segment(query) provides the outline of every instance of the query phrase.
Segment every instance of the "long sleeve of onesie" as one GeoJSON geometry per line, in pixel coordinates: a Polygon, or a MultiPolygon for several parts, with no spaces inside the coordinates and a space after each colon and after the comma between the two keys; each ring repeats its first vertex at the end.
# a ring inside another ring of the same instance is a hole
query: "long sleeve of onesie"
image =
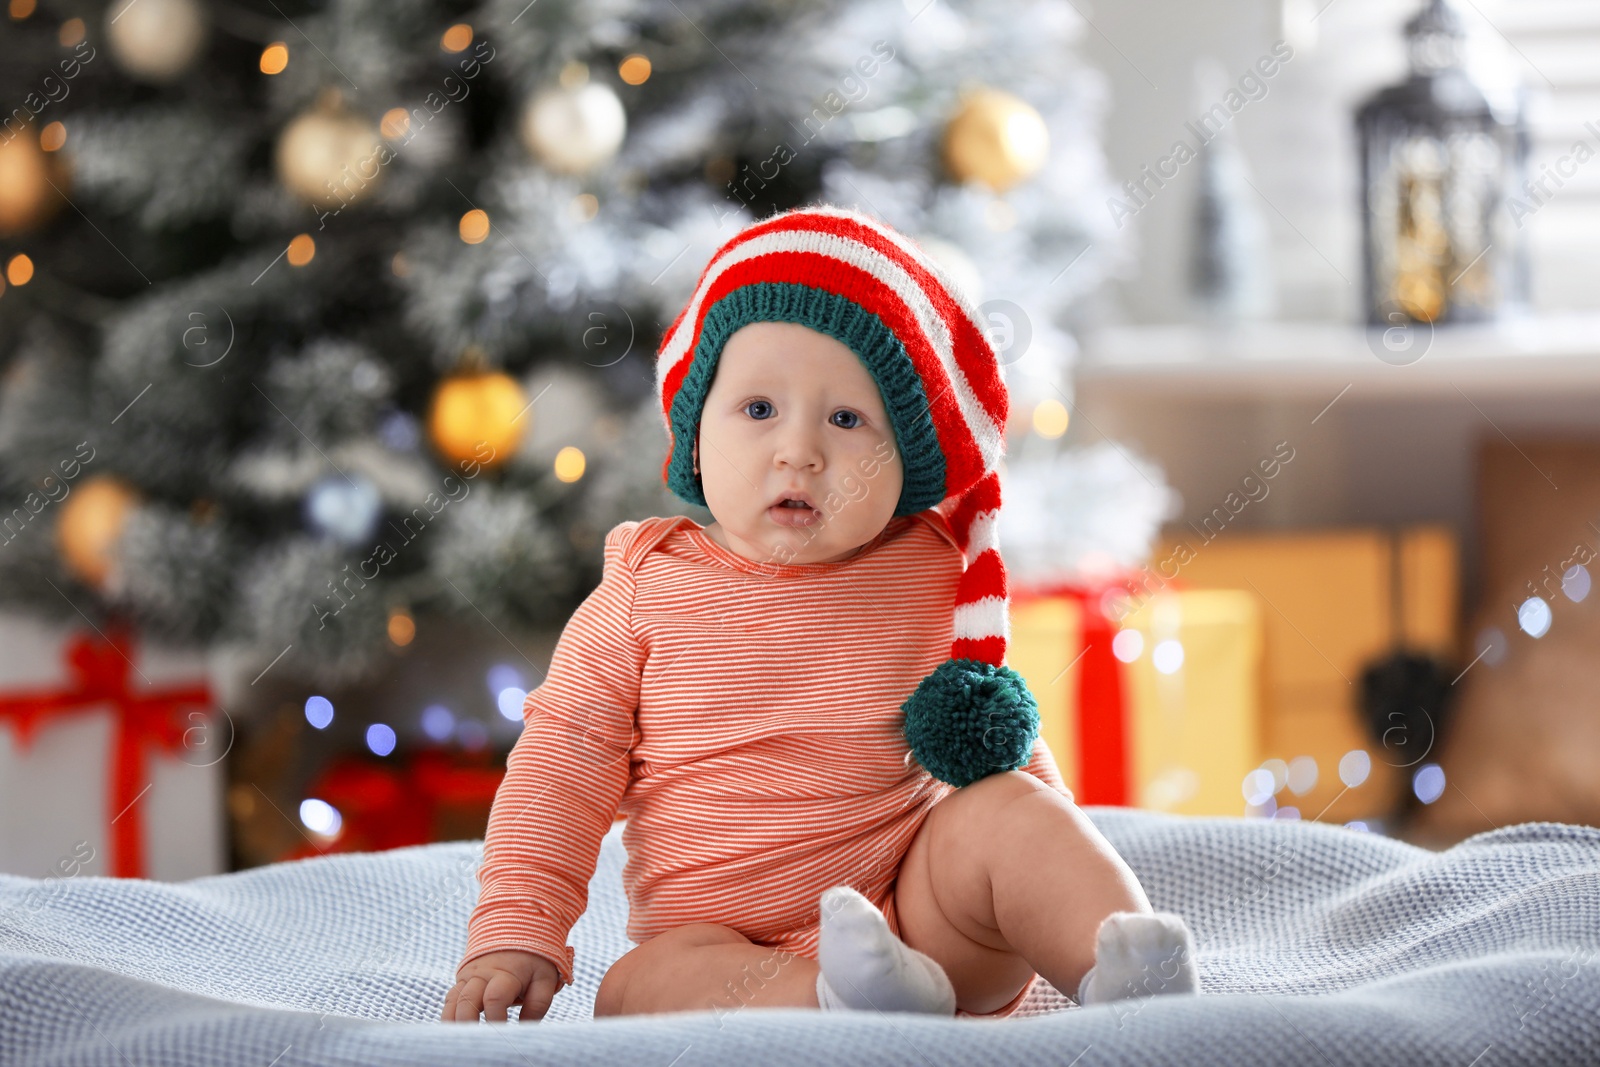
{"type": "Polygon", "coordinates": [[[633,576],[620,557],[627,532],[637,524],[625,522],[605,537],[603,580],[575,611],[556,644],[546,679],[528,695],[523,708],[524,728],[508,757],[506,773],[492,805],[479,872],[480,896],[469,921],[467,946],[459,966],[493,950],[522,950],[545,956],[558,966],[563,983],[572,984],[574,950],[565,944],[570,930],[584,911],[603,836],[610,829],[629,778],[644,650],[632,633],[633,576]]]}
{"type": "MultiPolygon", "coordinates": [[[[897,519],[855,557],[831,563],[775,566],[734,555],[684,517],[623,523],[607,534],[603,581],[571,617],[556,647],[547,679],[526,699],[524,732],[513,749],[486,830],[479,902],[471,918],[464,963],[489,951],[517,948],[549,957],[570,984],[574,954],[565,939],[586,905],[601,839],[622,813],[629,938],[638,942],[688,922],[720,922],[758,943],[814,953],[820,894],[831,885],[850,884],[881,906],[887,903],[901,859],[931,806],[952,789],[915,764],[903,735],[903,701],[949,651],[954,626],[950,606],[964,562],[945,521],[931,511],[897,519]]],[[[1024,769],[1072,799],[1042,738],[1024,769]]]]}

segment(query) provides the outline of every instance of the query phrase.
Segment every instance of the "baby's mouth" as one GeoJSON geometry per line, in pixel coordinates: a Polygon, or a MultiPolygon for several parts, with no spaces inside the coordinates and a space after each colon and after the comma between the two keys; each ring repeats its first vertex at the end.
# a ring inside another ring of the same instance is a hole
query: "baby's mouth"
{"type": "Polygon", "coordinates": [[[775,523],[786,526],[810,526],[821,518],[821,514],[804,494],[784,495],[768,508],[768,513],[775,523]]]}

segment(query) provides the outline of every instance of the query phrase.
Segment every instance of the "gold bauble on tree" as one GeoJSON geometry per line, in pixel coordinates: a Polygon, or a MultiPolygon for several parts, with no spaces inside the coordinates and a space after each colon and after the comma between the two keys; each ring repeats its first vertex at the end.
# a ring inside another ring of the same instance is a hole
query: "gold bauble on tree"
{"type": "Polygon", "coordinates": [[[979,181],[997,193],[1005,191],[1037,173],[1045,164],[1049,151],[1048,129],[1038,112],[1025,101],[1009,93],[989,87],[979,87],[966,94],[946,127],[942,145],[944,163],[952,178],[958,182],[979,181]]]}
{"type": "Polygon", "coordinates": [[[39,227],[53,217],[62,205],[68,181],[67,168],[40,147],[38,135],[30,125],[8,140],[0,139],[0,236],[13,236],[39,227]]]}
{"type": "Polygon", "coordinates": [[[381,178],[385,153],[379,128],[368,120],[345,109],[340,92],[330,89],[324,93],[315,108],[298,116],[285,127],[276,145],[275,164],[279,180],[293,193],[317,208],[343,207],[366,197],[381,178]]]}
{"type": "Polygon", "coordinates": [[[138,493],[125,482],[111,475],[97,475],[80,484],[63,503],[57,527],[57,547],[65,567],[70,573],[97,590],[103,590],[116,564],[115,546],[129,515],[140,499],[138,493]]]}
{"type": "Polygon", "coordinates": [[[525,106],[520,122],[520,132],[525,148],[545,167],[558,173],[573,175],[581,174],[611,160],[623,142],[626,130],[626,113],[615,92],[607,85],[589,81],[587,66],[574,61],[562,70],[559,85],[539,92],[525,106]]]}
{"type": "Polygon", "coordinates": [[[524,389],[516,379],[502,372],[473,368],[448,377],[439,384],[433,396],[428,417],[428,436],[438,453],[454,462],[476,461],[490,467],[498,466],[510,459],[532,419],[524,389]]]}
{"type": "Polygon", "coordinates": [[[195,0],[122,0],[107,9],[105,34],[118,66],[134,77],[154,83],[170,82],[188,70],[203,47],[209,32],[209,19],[205,8],[195,0]]]}

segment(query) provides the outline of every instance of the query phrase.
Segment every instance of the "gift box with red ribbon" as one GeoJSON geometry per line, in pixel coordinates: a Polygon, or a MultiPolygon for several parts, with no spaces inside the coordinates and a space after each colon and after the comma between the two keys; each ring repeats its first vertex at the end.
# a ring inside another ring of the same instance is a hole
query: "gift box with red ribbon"
{"type": "Polygon", "coordinates": [[[201,657],[158,650],[142,652],[130,629],[55,628],[18,616],[0,616],[0,870],[33,877],[87,874],[174,880],[219,873],[226,868],[222,824],[222,763],[231,739],[231,725],[214,705],[201,657]]]}
{"type": "Polygon", "coordinates": [[[329,762],[307,787],[308,799],[324,803],[332,810],[324,816],[332,823],[306,835],[304,840],[282,859],[296,859],[333,852],[374,851],[444,840],[483,837],[495,793],[504,775],[504,758],[493,763],[487,754],[477,757],[426,748],[398,759],[377,761],[360,755],[341,755],[329,762]]]}
{"type": "Polygon", "coordinates": [[[1013,589],[1008,664],[1024,677],[1039,704],[1042,733],[1078,803],[1134,806],[1196,815],[1242,815],[1245,807],[1241,783],[1260,762],[1260,692],[1261,618],[1254,597],[1234,590],[1186,590],[1171,582],[1156,590],[1120,579],[1093,583],[1058,581],[1013,589]]]}

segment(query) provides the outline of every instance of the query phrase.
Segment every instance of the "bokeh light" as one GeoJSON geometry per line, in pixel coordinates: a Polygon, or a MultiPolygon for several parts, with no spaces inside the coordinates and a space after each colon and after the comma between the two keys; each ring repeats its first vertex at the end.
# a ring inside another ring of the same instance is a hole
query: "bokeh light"
{"type": "Polygon", "coordinates": [[[365,739],[368,749],[378,756],[387,756],[394,751],[396,744],[396,735],[394,730],[388,725],[381,723],[371,723],[366,730],[365,739]]]}
{"type": "Polygon", "coordinates": [[[1550,629],[1552,615],[1549,604],[1542,598],[1535,596],[1524,601],[1517,610],[1518,623],[1520,628],[1534,638],[1540,638],[1550,629]]]}
{"type": "Polygon", "coordinates": [[[470,751],[481,749],[488,743],[489,736],[486,726],[477,719],[468,718],[460,720],[457,726],[457,738],[462,747],[470,751]]]}
{"type": "Polygon", "coordinates": [[[1245,775],[1242,784],[1242,792],[1247,804],[1258,807],[1271,801],[1276,790],[1272,772],[1263,768],[1258,768],[1245,775]]]}
{"type": "Polygon", "coordinates": [[[1163,674],[1170,675],[1175,673],[1182,667],[1184,660],[1184,650],[1182,644],[1176,639],[1166,639],[1157,644],[1152,653],[1152,662],[1156,670],[1163,674]]]}
{"type": "Polygon", "coordinates": [[[486,238],[490,231],[489,217],[485,211],[475,208],[465,213],[461,218],[459,224],[459,235],[462,241],[469,244],[475,244],[480,243],[486,238]]]}
{"type": "Polygon", "coordinates": [[[1591,591],[1592,584],[1591,577],[1586,568],[1581,565],[1575,564],[1564,573],[1562,580],[1562,592],[1571,601],[1575,603],[1583,601],[1591,591]]]}
{"type": "Polygon", "coordinates": [[[447,706],[433,703],[423,710],[421,718],[421,725],[424,732],[430,739],[441,743],[448,740],[455,730],[455,715],[447,706]]]}
{"type": "Polygon", "coordinates": [[[289,59],[289,51],[285,42],[277,41],[270,44],[262,51],[259,61],[259,68],[263,74],[274,75],[281,73],[287,66],[289,59]]]}
{"type": "Polygon", "coordinates": [[[652,71],[651,61],[645,55],[634,53],[624,58],[619,65],[618,70],[619,76],[623,82],[629,85],[639,85],[648,80],[652,71]]]}
{"type": "Polygon", "coordinates": [[[296,267],[301,267],[311,262],[315,255],[315,240],[308,234],[301,233],[293,238],[289,244],[286,258],[290,265],[296,267]]]}
{"type": "Polygon", "coordinates": [[[523,675],[519,669],[511,665],[505,664],[497,664],[489,669],[487,673],[487,685],[490,693],[496,695],[504,689],[514,687],[525,688],[523,675]]]}
{"type": "Polygon", "coordinates": [[[586,467],[586,458],[581,450],[573,446],[566,446],[559,450],[554,461],[554,472],[559,481],[570,483],[577,481],[582,477],[586,467]]]}
{"type": "Polygon", "coordinates": [[[1413,776],[1412,783],[1413,792],[1423,804],[1430,804],[1436,801],[1444,792],[1446,780],[1442,767],[1435,763],[1427,763],[1418,768],[1413,776]]]}
{"type": "Polygon", "coordinates": [[[1112,640],[1112,650],[1115,657],[1123,663],[1131,663],[1137,660],[1142,653],[1144,645],[1144,638],[1140,631],[1133,629],[1125,629],[1118,632],[1112,640]]]}
{"type": "Polygon", "coordinates": [[[26,285],[32,278],[34,273],[34,265],[32,259],[28,255],[20,253],[8,260],[5,273],[7,281],[14,286],[26,285]]]}
{"type": "Polygon", "coordinates": [[[1289,761],[1287,781],[1288,788],[1297,795],[1303,795],[1315,787],[1319,774],[1319,769],[1315,758],[1303,754],[1289,761]]]}
{"type": "Polygon", "coordinates": [[[303,825],[312,832],[329,837],[337,836],[342,828],[342,817],[338,810],[323,800],[316,798],[303,799],[299,807],[299,816],[303,825]]]}
{"type": "Polygon", "coordinates": [[[1067,408],[1059,401],[1052,398],[1046,398],[1033,409],[1032,420],[1034,431],[1044,438],[1053,439],[1061,437],[1068,429],[1070,418],[1067,408]]]}
{"type": "Polygon", "coordinates": [[[502,716],[511,721],[522,722],[522,709],[528,693],[519,687],[507,687],[499,692],[497,696],[497,706],[502,716]]]}
{"type": "Polygon", "coordinates": [[[1272,792],[1275,794],[1282,791],[1286,786],[1288,781],[1288,765],[1283,760],[1276,758],[1271,758],[1262,762],[1260,768],[1271,775],[1272,781],[1272,792]]]}
{"type": "Polygon", "coordinates": [[[313,695],[306,700],[304,710],[307,721],[314,727],[320,730],[331,724],[334,716],[334,709],[330,700],[320,695],[313,695]]]}
{"type": "Polygon", "coordinates": [[[1365,782],[1370,772],[1371,762],[1369,754],[1364,749],[1357,749],[1347,752],[1339,761],[1339,777],[1346,787],[1355,788],[1365,782]]]}

